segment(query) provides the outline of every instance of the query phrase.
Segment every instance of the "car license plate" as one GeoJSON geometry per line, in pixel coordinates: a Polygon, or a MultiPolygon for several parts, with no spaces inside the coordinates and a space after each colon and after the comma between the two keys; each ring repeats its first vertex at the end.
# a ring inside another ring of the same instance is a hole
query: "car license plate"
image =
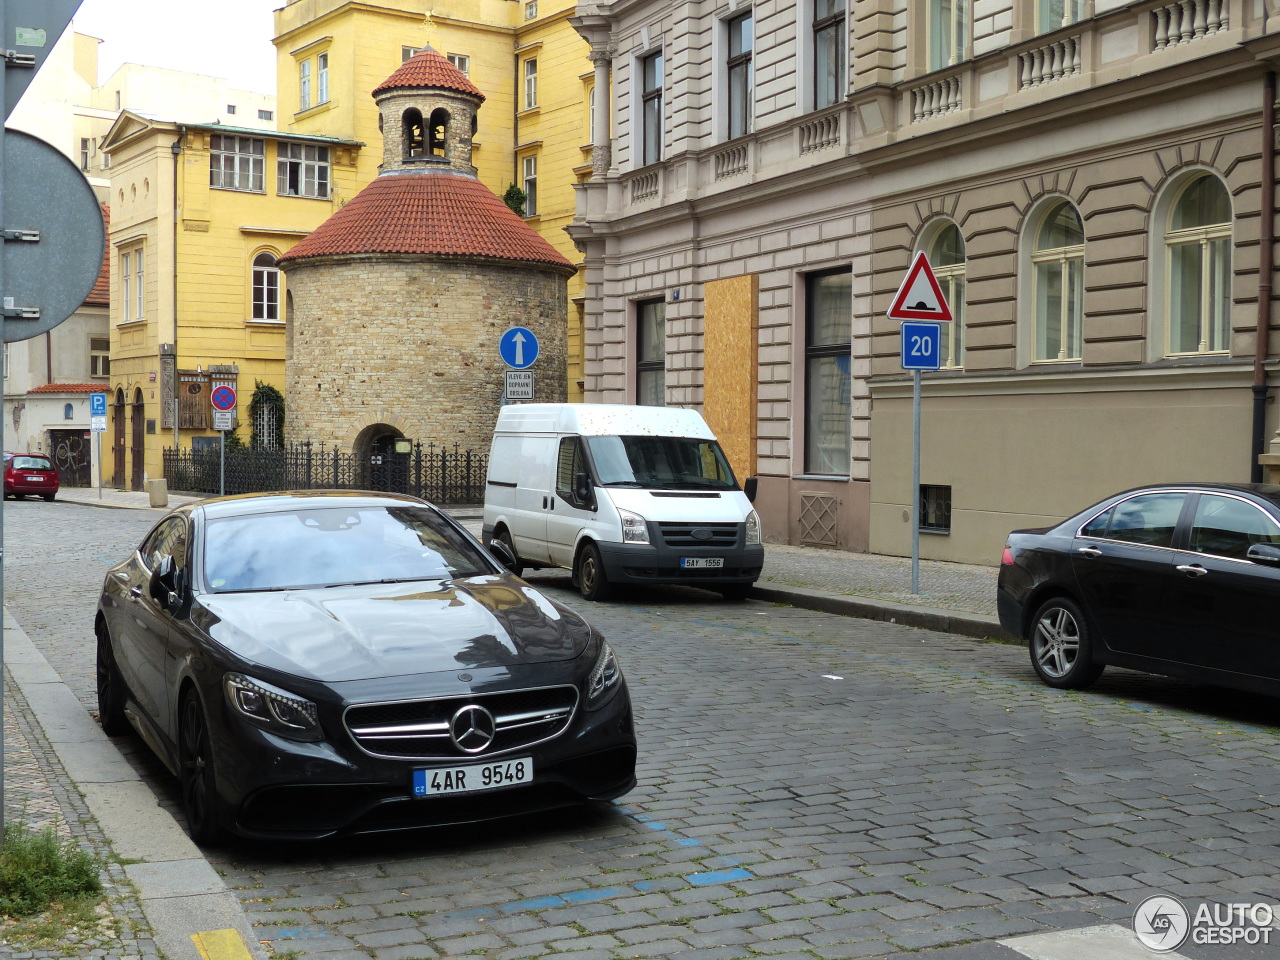
{"type": "Polygon", "coordinates": [[[682,557],[680,560],[680,566],[685,569],[704,568],[722,568],[724,563],[724,558],[717,557],[709,558],[698,558],[682,557]]]}
{"type": "Polygon", "coordinates": [[[487,763],[413,770],[413,796],[420,797],[481,791],[533,782],[533,767],[531,758],[526,757],[487,763]]]}
{"type": "Polygon", "coordinates": [[[44,478],[41,476],[27,476],[25,479],[30,482],[43,482],[44,478]]]}

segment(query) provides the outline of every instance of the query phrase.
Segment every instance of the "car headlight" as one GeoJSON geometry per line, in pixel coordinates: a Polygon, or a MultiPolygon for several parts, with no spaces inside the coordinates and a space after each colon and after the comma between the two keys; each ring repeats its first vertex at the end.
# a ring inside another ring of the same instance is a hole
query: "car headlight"
{"type": "Polygon", "coordinates": [[[600,651],[588,679],[587,690],[587,702],[589,707],[598,704],[608,692],[617,686],[621,678],[621,671],[614,653],[607,642],[601,641],[600,651]]]}
{"type": "Polygon", "coordinates": [[[760,520],[758,515],[753,508],[746,517],[745,524],[745,543],[748,545],[757,545],[761,544],[761,533],[760,520]]]}
{"type": "Polygon", "coordinates": [[[646,520],[640,515],[630,511],[618,509],[622,527],[622,539],[624,543],[633,543],[648,544],[649,540],[646,520]]]}
{"type": "Polygon", "coordinates": [[[322,739],[316,705],[312,702],[265,683],[237,673],[229,673],[224,676],[224,690],[229,703],[235,711],[257,725],[273,733],[293,740],[314,741],[322,739]]]}

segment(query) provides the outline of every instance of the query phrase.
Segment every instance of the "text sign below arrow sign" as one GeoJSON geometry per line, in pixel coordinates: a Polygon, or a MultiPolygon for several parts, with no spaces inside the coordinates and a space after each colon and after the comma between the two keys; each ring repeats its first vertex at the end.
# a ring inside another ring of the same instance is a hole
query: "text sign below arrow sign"
{"type": "Polygon", "coordinates": [[[514,369],[525,369],[535,362],[539,354],[539,345],[537,337],[529,329],[522,327],[512,327],[503,333],[499,341],[499,354],[506,365],[514,369]]]}

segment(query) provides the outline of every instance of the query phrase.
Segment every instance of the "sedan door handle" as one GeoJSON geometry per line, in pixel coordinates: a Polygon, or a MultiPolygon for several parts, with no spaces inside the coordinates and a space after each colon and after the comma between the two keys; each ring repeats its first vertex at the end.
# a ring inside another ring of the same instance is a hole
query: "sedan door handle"
{"type": "Polygon", "coordinates": [[[1099,548],[1092,546],[1077,548],[1079,553],[1090,558],[1095,558],[1101,556],[1102,552],[1099,548]]]}
{"type": "Polygon", "coordinates": [[[1192,565],[1179,565],[1175,567],[1176,570],[1191,577],[1200,577],[1210,572],[1205,568],[1197,563],[1192,565]]]}
{"type": "Polygon", "coordinates": [[[140,600],[142,597],[142,592],[140,588],[135,586],[135,587],[130,588],[129,593],[130,599],[135,602],[140,600]]]}

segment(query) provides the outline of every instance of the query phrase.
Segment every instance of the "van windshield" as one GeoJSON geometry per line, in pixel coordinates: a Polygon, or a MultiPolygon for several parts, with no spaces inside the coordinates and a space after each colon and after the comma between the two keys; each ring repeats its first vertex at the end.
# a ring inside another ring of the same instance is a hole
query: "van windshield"
{"type": "Polygon", "coordinates": [[[738,488],[731,470],[717,441],[689,438],[646,436],[599,436],[585,438],[601,486],[636,486],[648,488],[728,490],[738,488]]]}

